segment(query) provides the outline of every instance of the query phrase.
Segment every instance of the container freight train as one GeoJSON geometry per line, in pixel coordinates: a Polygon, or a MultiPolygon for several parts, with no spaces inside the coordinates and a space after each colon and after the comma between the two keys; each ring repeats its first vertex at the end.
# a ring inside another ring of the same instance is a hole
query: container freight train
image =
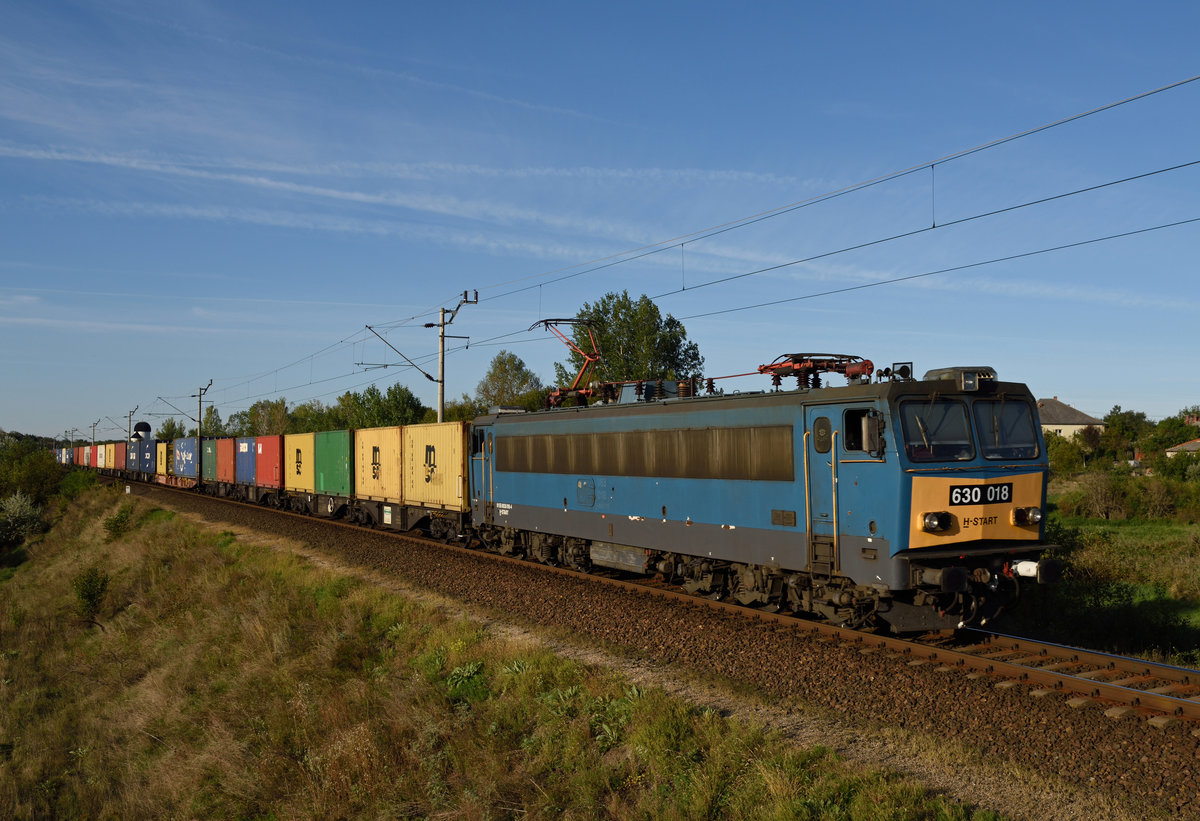
{"type": "Polygon", "coordinates": [[[999,381],[989,368],[953,368],[929,372],[918,381],[905,363],[876,374],[867,359],[795,353],[759,369],[774,376],[776,391],[662,399],[663,390],[625,390],[630,400],[530,413],[495,413],[467,422],[231,439],[187,439],[79,449],[63,458],[119,476],[195,486],[214,494],[394,530],[422,529],[434,536],[583,571],[605,568],[667,579],[698,595],[726,598],[751,606],[811,614],[842,624],[907,632],[984,623],[1016,599],[1021,582],[1052,580],[1054,563],[1042,558],[1047,464],[1034,401],[1025,385],[999,381]],[[845,386],[822,387],[821,373],[845,375],[845,386]],[[783,374],[797,377],[800,388],[778,390],[783,374]]]}

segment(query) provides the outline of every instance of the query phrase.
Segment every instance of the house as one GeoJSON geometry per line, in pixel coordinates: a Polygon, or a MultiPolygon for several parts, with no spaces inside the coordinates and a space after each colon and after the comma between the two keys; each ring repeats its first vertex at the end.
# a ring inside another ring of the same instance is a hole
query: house
{"type": "Polygon", "coordinates": [[[1167,449],[1165,452],[1168,457],[1173,457],[1181,453],[1196,453],[1200,452],[1200,439],[1195,439],[1167,449]]]}
{"type": "Polygon", "coordinates": [[[1067,438],[1088,427],[1094,427],[1103,432],[1105,423],[1060,401],[1057,396],[1050,399],[1039,399],[1037,403],[1040,420],[1043,433],[1053,432],[1067,438]]]}

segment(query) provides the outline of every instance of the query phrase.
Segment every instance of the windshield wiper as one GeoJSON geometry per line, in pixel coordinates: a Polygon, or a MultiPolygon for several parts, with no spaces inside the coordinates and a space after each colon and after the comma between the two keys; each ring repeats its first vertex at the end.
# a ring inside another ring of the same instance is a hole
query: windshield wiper
{"type": "Polygon", "coordinates": [[[928,437],[925,426],[920,416],[918,415],[914,417],[924,444],[925,446],[930,452],[932,454],[933,450],[928,437]]]}

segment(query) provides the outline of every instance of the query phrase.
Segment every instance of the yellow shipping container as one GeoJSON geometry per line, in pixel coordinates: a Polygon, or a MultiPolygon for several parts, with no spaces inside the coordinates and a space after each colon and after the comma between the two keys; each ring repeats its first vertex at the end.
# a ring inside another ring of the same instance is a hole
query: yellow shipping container
{"type": "Polygon", "coordinates": [[[314,433],[309,433],[284,435],[282,461],[284,476],[284,488],[289,491],[315,493],[314,454],[314,433]]]}
{"type": "Polygon", "coordinates": [[[167,475],[170,456],[173,455],[172,442],[156,442],[156,474],[161,475],[167,475]]]}
{"type": "Polygon", "coordinates": [[[430,508],[466,511],[469,505],[466,490],[467,462],[467,426],[463,421],[406,426],[403,430],[403,449],[405,469],[404,482],[404,497],[406,504],[430,508]]]}
{"type": "Polygon", "coordinates": [[[114,469],[116,466],[116,444],[106,444],[104,447],[105,454],[104,458],[103,465],[110,469],[114,469]]]}
{"type": "Polygon", "coordinates": [[[357,498],[401,504],[404,498],[403,488],[402,435],[400,426],[355,430],[355,494],[357,498]]]}

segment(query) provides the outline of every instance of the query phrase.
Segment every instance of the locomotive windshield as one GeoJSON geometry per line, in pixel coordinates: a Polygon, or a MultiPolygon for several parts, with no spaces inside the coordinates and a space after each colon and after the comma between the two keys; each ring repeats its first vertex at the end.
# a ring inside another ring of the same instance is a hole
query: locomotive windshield
{"type": "Polygon", "coordinates": [[[1039,456],[1038,434],[1031,408],[1026,400],[1000,398],[975,400],[969,412],[964,400],[937,398],[901,402],[900,411],[906,453],[911,460],[921,462],[967,461],[975,458],[977,439],[983,458],[990,460],[1032,459],[1039,456]],[[974,437],[971,422],[972,414],[974,419],[974,437]]]}
{"type": "Polygon", "coordinates": [[[917,461],[964,461],[974,458],[974,448],[966,405],[961,400],[935,399],[902,402],[900,408],[906,451],[910,459],[917,461]]]}
{"type": "Polygon", "coordinates": [[[974,404],[974,414],[984,459],[1023,459],[1034,458],[1039,455],[1037,434],[1029,404],[1019,400],[977,400],[974,404]]]}

